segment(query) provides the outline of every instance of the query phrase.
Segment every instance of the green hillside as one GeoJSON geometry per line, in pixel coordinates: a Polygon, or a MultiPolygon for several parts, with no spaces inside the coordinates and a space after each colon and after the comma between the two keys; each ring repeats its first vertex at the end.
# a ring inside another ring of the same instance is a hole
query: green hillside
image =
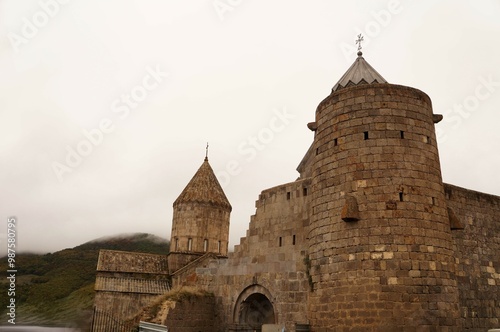
{"type": "MultiPolygon", "coordinates": [[[[88,242],[77,247],[43,255],[33,254],[17,254],[16,259],[17,272],[16,287],[16,324],[22,324],[56,326],[87,327],[91,316],[94,293],[95,272],[99,250],[107,249],[162,254],[167,254],[169,247],[167,240],[148,234],[141,233],[104,238],[88,242]]],[[[9,299],[7,292],[9,287],[6,279],[7,263],[7,258],[3,256],[0,260],[1,267],[0,282],[0,301],[1,315],[8,318],[6,309],[9,299]]],[[[5,324],[7,320],[2,320],[1,324],[5,324]]]]}

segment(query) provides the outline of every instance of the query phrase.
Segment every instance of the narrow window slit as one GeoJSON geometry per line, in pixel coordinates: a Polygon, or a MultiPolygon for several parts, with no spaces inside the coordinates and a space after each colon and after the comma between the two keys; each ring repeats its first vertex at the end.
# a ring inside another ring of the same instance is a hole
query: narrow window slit
{"type": "Polygon", "coordinates": [[[292,240],[292,244],[295,245],[296,243],[296,235],[293,235],[292,240]]]}
{"type": "Polygon", "coordinates": [[[308,189],[307,188],[303,188],[303,196],[307,196],[308,194],[308,189]]]}
{"type": "Polygon", "coordinates": [[[365,131],[364,134],[364,140],[368,140],[369,138],[369,136],[368,131],[365,131]]]}
{"type": "Polygon", "coordinates": [[[400,135],[401,139],[402,139],[406,138],[404,136],[404,131],[400,131],[400,135]]]}
{"type": "Polygon", "coordinates": [[[282,237],[279,237],[279,247],[283,246],[282,245],[282,237]]]}
{"type": "Polygon", "coordinates": [[[290,200],[291,196],[291,193],[289,192],[287,192],[286,196],[287,194],[287,200],[290,200]]]}
{"type": "Polygon", "coordinates": [[[399,199],[402,203],[404,197],[403,196],[403,192],[399,192],[399,199]]]}
{"type": "Polygon", "coordinates": [[[336,146],[338,145],[338,140],[336,137],[333,141],[333,145],[336,146]]]}

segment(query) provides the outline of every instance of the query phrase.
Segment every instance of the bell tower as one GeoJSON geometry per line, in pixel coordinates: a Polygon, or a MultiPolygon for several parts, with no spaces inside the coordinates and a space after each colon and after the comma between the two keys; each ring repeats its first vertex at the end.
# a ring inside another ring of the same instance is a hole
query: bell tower
{"type": "Polygon", "coordinates": [[[459,331],[458,292],[450,226],[442,180],[434,125],[443,117],[433,114],[430,98],[422,91],[409,87],[390,84],[364,59],[360,50],[354,63],[334,86],[331,93],[317,107],[315,121],[307,126],[316,133],[312,148],[312,210],[309,235],[310,272],[313,288],[309,301],[312,326],[330,331],[358,330],[383,331],[432,331],[436,330],[459,331]]]}
{"type": "Polygon", "coordinates": [[[169,272],[173,272],[184,266],[193,260],[209,252],[222,256],[227,256],[228,250],[229,226],[230,213],[232,208],[208,161],[207,155],[202,164],[193,177],[173,204],[173,216],[169,256],[168,260],[169,272]]]}

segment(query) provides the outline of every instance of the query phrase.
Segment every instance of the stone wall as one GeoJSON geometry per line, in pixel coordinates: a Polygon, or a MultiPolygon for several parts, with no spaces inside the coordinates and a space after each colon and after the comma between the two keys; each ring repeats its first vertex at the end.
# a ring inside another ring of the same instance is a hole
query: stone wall
{"type": "Polygon", "coordinates": [[[215,300],[213,296],[187,296],[175,302],[175,304],[168,312],[165,319],[161,325],[165,325],[169,328],[169,332],[215,332],[220,331],[215,324],[216,320],[215,300]]]}
{"type": "Polygon", "coordinates": [[[310,179],[304,179],[262,191],[256,204],[256,214],[252,216],[247,234],[227,259],[217,259],[205,260],[195,267],[194,266],[173,277],[173,284],[194,284],[215,294],[217,316],[221,318],[220,327],[232,329],[245,327],[248,312],[245,306],[251,302],[253,295],[257,303],[264,303],[254,314],[273,321],[267,323],[277,323],[286,325],[288,331],[294,331],[295,323],[307,323],[307,300],[310,287],[305,260],[307,256],[307,235],[309,219],[309,209],[310,179]],[[264,297],[268,299],[273,309],[262,301],[264,297]]]}
{"type": "Polygon", "coordinates": [[[370,331],[403,331],[418,327],[420,331],[436,330],[459,331],[458,290],[455,275],[455,261],[434,129],[434,119],[430,98],[417,89],[389,84],[372,84],[350,87],[333,93],[320,104],[316,112],[313,172],[309,251],[314,292],[310,296],[310,317],[313,331],[346,331],[366,329],[370,331]]]}
{"type": "Polygon", "coordinates": [[[216,321],[217,318],[216,313],[214,295],[203,291],[196,287],[178,287],[161,296],[161,298],[148,306],[138,315],[136,321],[141,321],[166,326],[170,332],[210,332],[221,331],[217,328],[216,321]]]}
{"type": "MultiPolygon", "coordinates": [[[[104,291],[96,291],[94,302],[95,307],[100,311],[108,313],[116,322],[125,322],[129,320],[133,320],[136,315],[146,307],[158,300],[161,296],[161,294],[150,294],[130,292],[104,291]]],[[[107,331],[106,327],[103,327],[94,331],[107,331]]]]}
{"type": "Polygon", "coordinates": [[[192,262],[197,259],[203,255],[203,253],[181,252],[171,252],[168,254],[168,258],[169,274],[173,274],[176,271],[192,262]]]}
{"type": "Polygon", "coordinates": [[[99,254],[95,287],[95,297],[94,304],[97,310],[108,313],[115,319],[122,322],[131,319],[146,306],[157,300],[159,296],[170,290],[170,278],[168,274],[167,256],[163,255],[107,250],[101,250],[99,254]]]}
{"type": "Polygon", "coordinates": [[[484,331],[494,328],[500,328],[500,197],[469,190],[451,185],[445,183],[445,191],[447,203],[464,229],[457,229],[452,232],[454,242],[460,300],[460,312],[464,331],[484,331]]]}
{"type": "Polygon", "coordinates": [[[230,210],[226,207],[222,207],[206,203],[192,202],[181,203],[175,204],[173,212],[172,233],[170,248],[170,252],[193,252],[197,253],[212,252],[226,256],[228,251],[228,242],[230,210]],[[192,239],[189,245],[189,239],[192,239]]]}
{"type": "Polygon", "coordinates": [[[177,270],[196,258],[207,252],[215,253],[227,257],[228,245],[230,208],[223,206],[197,202],[181,202],[174,205],[172,228],[172,233],[170,247],[170,254],[168,260],[171,273],[177,270]]]}

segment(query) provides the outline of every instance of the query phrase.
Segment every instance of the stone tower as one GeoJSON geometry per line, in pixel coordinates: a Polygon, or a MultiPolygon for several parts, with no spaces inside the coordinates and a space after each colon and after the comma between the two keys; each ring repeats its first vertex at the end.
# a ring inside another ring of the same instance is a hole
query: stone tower
{"type": "Polygon", "coordinates": [[[170,254],[168,259],[169,271],[173,272],[184,266],[191,261],[207,253],[213,253],[220,256],[227,256],[228,246],[230,213],[232,208],[206,157],[203,163],[193,177],[173,204],[173,216],[170,249],[170,254]]]}
{"type": "Polygon", "coordinates": [[[433,114],[430,97],[418,89],[390,84],[366,62],[360,51],[354,63],[333,88],[331,94],[320,103],[316,111],[316,120],[307,126],[316,133],[312,148],[312,211],[309,235],[309,249],[310,273],[313,289],[309,301],[311,325],[320,331],[459,331],[458,291],[457,287],[450,226],[443,187],[434,126],[443,117],[433,114]]]}

